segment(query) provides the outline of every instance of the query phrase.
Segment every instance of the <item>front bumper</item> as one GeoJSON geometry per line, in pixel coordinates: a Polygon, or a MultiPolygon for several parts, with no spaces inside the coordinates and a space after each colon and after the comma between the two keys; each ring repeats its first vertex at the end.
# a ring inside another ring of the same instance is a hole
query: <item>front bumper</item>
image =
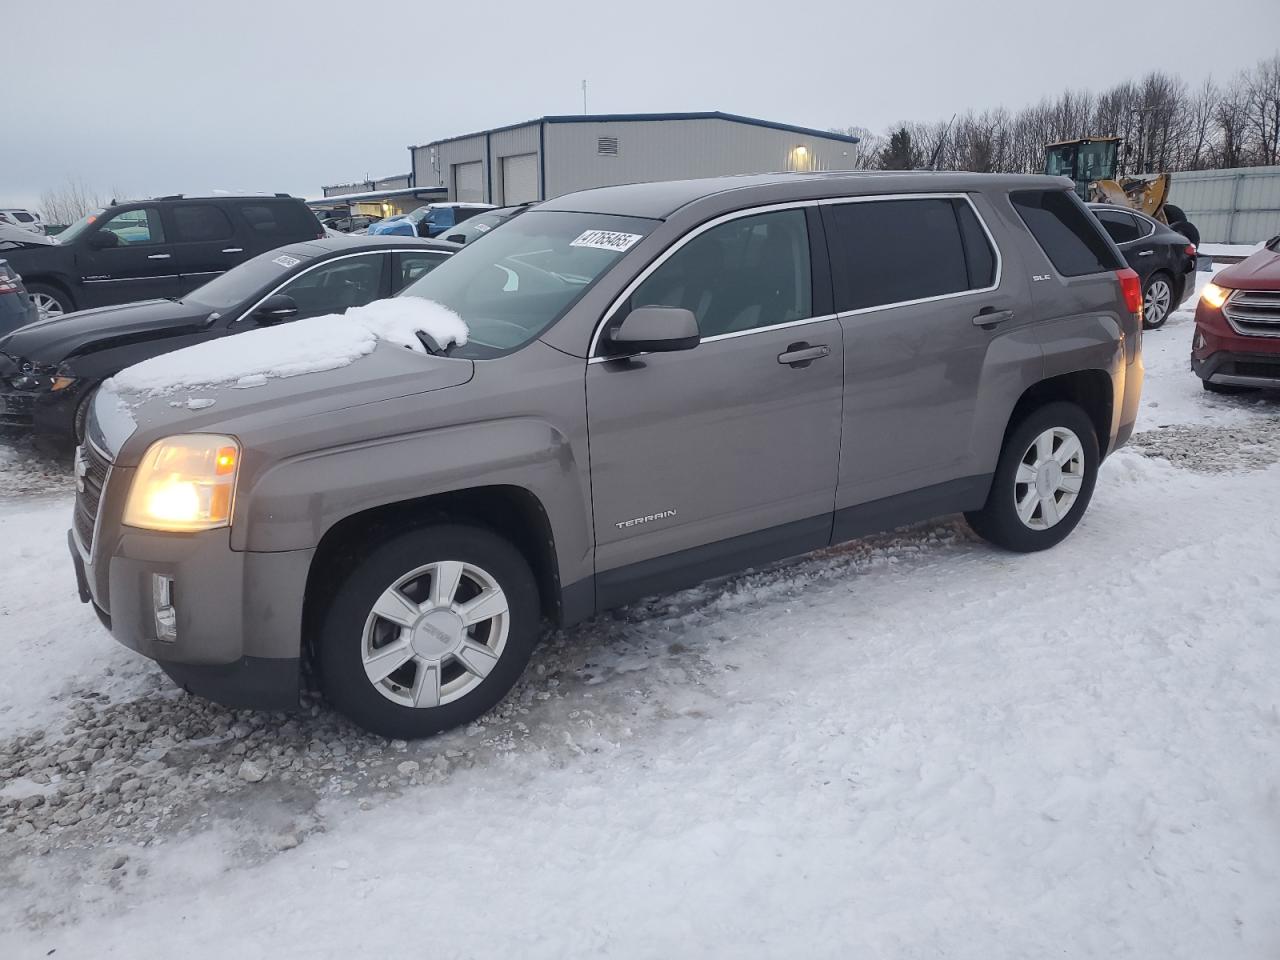
{"type": "MultiPolygon", "coordinates": [[[[231,551],[227,528],[194,534],[167,534],[120,527],[107,522],[108,511],[89,550],[70,532],[68,538],[81,599],[89,603],[117,641],[158,663],[167,674],[188,691],[235,708],[292,709],[299,703],[302,610],[312,550],[269,553],[231,551]],[[167,582],[173,629],[173,638],[164,638],[157,612],[163,606],[155,588],[158,580],[167,582]]],[[[100,510],[109,511],[121,485],[111,484],[100,510]]]]}
{"type": "Polygon", "coordinates": [[[78,382],[60,391],[50,391],[46,382],[33,389],[18,389],[10,381],[20,373],[7,358],[0,358],[0,427],[33,435],[39,445],[47,449],[63,452],[75,445],[75,414],[86,392],[85,384],[78,382]]]}
{"type": "Polygon", "coordinates": [[[1280,388],[1280,337],[1241,335],[1226,320],[1221,311],[1201,300],[1197,308],[1195,332],[1193,336],[1191,359],[1192,369],[1203,381],[1229,386],[1280,388]]]}

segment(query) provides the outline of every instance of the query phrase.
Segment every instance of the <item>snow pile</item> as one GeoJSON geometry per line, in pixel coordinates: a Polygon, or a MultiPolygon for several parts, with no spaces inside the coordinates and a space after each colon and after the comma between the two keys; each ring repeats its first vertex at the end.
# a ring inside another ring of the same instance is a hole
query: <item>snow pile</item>
{"type": "Polygon", "coordinates": [[[179,389],[231,383],[241,387],[259,386],[274,377],[287,377],[340,368],[373,351],[379,339],[426,353],[415,331],[425,332],[443,346],[467,343],[468,330],[459,315],[437,303],[414,297],[380,300],[339,314],[332,314],[228,336],[149,359],[118,373],[111,382],[119,394],[151,395],[179,389]]]}

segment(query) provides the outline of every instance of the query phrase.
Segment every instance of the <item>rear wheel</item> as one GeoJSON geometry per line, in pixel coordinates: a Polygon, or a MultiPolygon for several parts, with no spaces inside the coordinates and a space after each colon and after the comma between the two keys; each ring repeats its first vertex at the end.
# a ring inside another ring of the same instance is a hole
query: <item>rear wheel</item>
{"type": "Polygon", "coordinates": [[[65,292],[58,288],[50,285],[39,283],[31,283],[27,285],[29,295],[39,310],[40,319],[47,319],[65,314],[74,311],[75,307],[73,301],[65,292]]]}
{"type": "Polygon", "coordinates": [[[1179,222],[1185,222],[1187,219],[1185,212],[1177,205],[1166,203],[1164,209],[1164,214],[1167,222],[1171,224],[1179,222]]]}
{"type": "Polygon", "coordinates": [[[521,676],[534,647],[540,625],[540,606],[535,578],[520,551],[497,535],[479,527],[439,524],[403,534],[371,550],[340,585],[321,625],[317,653],[321,688],[332,704],[362,727],[388,737],[408,739],[430,735],[477,719],[498,703],[521,676]]]}
{"type": "Polygon", "coordinates": [[[1164,325],[1174,306],[1174,296],[1172,280],[1166,272],[1156,272],[1148,280],[1144,288],[1143,324],[1145,329],[1156,329],[1164,325]]]}
{"type": "Polygon", "coordinates": [[[1098,442],[1092,422],[1079,406],[1066,402],[1053,402],[1032,412],[1010,431],[998,462],[987,501],[982,510],[965,513],[966,519],[978,535],[999,546],[1018,552],[1033,552],[1056,545],[1068,535],[1080,521],[1092,497],[1099,460],[1098,442]]]}
{"type": "Polygon", "coordinates": [[[1200,235],[1198,229],[1190,223],[1184,220],[1178,220],[1176,221],[1171,221],[1169,225],[1173,231],[1180,234],[1185,237],[1194,245],[1198,247],[1200,243],[1200,235]]]}

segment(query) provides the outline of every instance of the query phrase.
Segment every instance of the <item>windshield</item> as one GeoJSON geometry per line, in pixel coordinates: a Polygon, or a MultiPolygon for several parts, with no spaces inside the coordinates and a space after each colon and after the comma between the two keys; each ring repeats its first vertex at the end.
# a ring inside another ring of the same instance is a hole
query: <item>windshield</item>
{"type": "Polygon", "coordinates": [[[469,244],[444,263],[402,291],[401,295],[422,297],[440,303],[460,315],[469,328],[469,341],[465,346],[452,348],[449,355],[487,360],[525,346],[561,317],[620,257],[656,225],[654,220],[598,214],[532,211],[512,220],[481,243],[469,244]]]}
{"type": "Polygon", "coordinates": [[[266,292],[265,288],[280,282],[298,266],[310,262],[310,258],[290,254],[278,249],[257,256],[233,268],[192,291],[182,298],[184,302],[192,302],[216,311],[230,311],[257,294],[266,292]]]}
{"type": "Polygon", "coordinates": [[[104,209],[96,209],[85,215],[62,231],[57,236],[58,242],[64,244],[74,240],[95,224],[105,211],[104,209]]]}

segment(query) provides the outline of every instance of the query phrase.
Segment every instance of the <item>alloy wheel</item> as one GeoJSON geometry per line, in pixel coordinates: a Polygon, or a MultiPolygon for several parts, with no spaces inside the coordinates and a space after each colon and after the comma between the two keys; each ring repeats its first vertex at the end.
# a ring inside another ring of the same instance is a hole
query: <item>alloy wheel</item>
{"type": "Polygon", "coordinates": [[[62,305],[56,298],[44,293],[31,294],[31,298],[38,308],[40,319],[46,319],[63,315],[65,311],[62,305]]]}
{"type": "Polygon", "coordinates": [[[365,675],[382,696],[403,706],[429,708],[453,702],[467,695],[482,683],[502,656],[510,626],[509,601],[495,578],[481,567],[460,561],[445,560],[418,567],[398,579],[379,596],[368,616],[363,633],[361,652],[365,675]]]}
{"type": "Polygon", "coordinates": [[[1086,466],[1083,447],[1077,435],[1067,427],[1052,427],[1039,434],[1025,452],[1015,472],[1014,485],[1014,498],[1017,514],[1024,525],[1033,530],[1046,530],[1058,524],[1071,510],[1083,486],[1086,466]]]}
{"type": "Polygon", "coordinates": [[[1144,300],[1144,320],[1148,326],[1159,326],[1165,319],[1169,311],[1172,300],[1172,291],[1168,282],[1162,279],[1154,279],[1148,287],[1144,300]]]}

